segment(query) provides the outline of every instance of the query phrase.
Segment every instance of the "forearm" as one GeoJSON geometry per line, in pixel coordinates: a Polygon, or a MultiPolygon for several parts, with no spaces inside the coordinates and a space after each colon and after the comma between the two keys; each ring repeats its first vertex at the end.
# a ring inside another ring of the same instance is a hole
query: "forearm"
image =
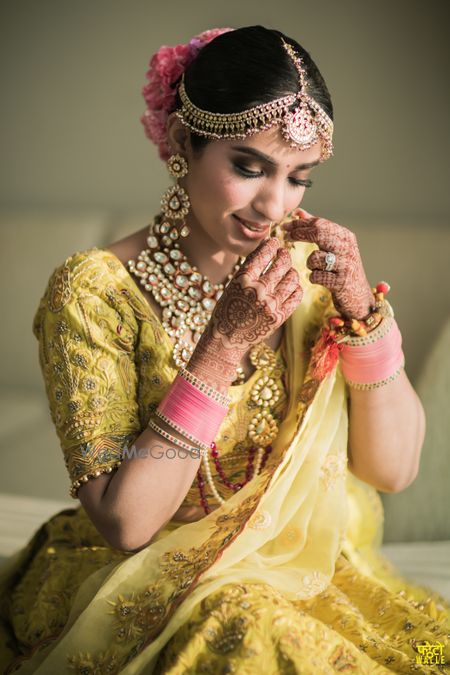
{"type": "MultiPolygon", "coordinates": [[[[151,428],[146,428],[134,442],[132,447],[136,450],[125,456],[117,471],[112,477],[102,498],[102,510],[109,515],[112,530],[110,537],[116,547],[125,550],[136,550],[148,544],[153,536],[167,523],[178,509],[195,479],[201,460],[200,452],[190,453],[175,445],[151,428]]],[[[159,419],[157,424],[178,438],[183,438],[159,419]]]]}
{"type": "Polygon", "coordinates": [[[394,381],[375,389],[361,390],[350,387],[349,414],[349,443],[348,447],[349,469],[360,479],[385,492],[396,492],[406,488],[416,478],[425,431],[425,417],[422,405],[403,369],[400,374],[394,381]]]}
{"type": "MultiPolygon", "coordinates": [[[[164,430],[198,451],[191,453],[168,440],[151,428],[147,428],[134,442],[135,453],[134,457],[125,457],[117,472],[111,480],[102,498],[102,508],[104,512],[110,514],[119,547],[128,550],[135,550],[148,544],[150,540],[172,517],[181,505],[197,474],[201,461],[201,456],[197,446],[158,417],[155,421],[164,430]]],[[[198,358],[195,365],[189,362],[187,370],[201,379],[206,375],[205,379],[210,386],[225,393],[231,382],[226,377],[223,371],[217,376],[205,366],[204,360],[198,358]]],[[[235,369],[230,377],[234,377],[235,369]]]]}

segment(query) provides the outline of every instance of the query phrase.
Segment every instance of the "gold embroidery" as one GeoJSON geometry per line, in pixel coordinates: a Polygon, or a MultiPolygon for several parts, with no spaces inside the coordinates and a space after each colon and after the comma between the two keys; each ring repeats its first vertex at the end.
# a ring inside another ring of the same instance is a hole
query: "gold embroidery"
{"type": "Polygon", "coordinates": [[[52,312],[60,312],[69,300],[71,296],[70,273],[68,265],[64,265],[63,267],[56,271],[50,281],[48,292],[49,293],[48,302],[48,306],[52,312]]]}
{"type": "Polygon", "coordinates": [[[354,656],[351,655],[348,650],[346,650],[341,646],[337,646],[330,658],[330,665],[338,672],[357,672],[358,666],[357,662],[354,656]]]}
{"type": "Polygon", "coordinates": [[[249,519],[248,526],[252,529],[259,530],[266,529],[271,525],[272,519],[269,512],[265,510],[255,514],[249,519]]]}
{"type": "Polygon", "coordinates": [[[298,543],[302,536],[302,534],[299,528],[293,525],[287,525],[279,535],[279,544],[285,546],[287,550],[292,546],[298,543]]]}
{"type": "Polygon", "coordinates": [[[69,656],[67,660],[70,670],[77,674],[83,673],[87,674],[96,673],[106,673],[113,675],[120,672],[120,662],[117,656],[109,650],[107,653],[99,653],[94,656],[87,652],[85,653],[81,652],[75,656],[69,656]]]}
{"type": "Polygon", "coordinates": [[[120,465],[122,461],[123,451],[125,447],[130,447],[137,436],[135,432],[129,433],[122,433],[114,435],[103,435],[87,442],[69,449],[64,453],[66,466],[72,479],[72,483],[70,493],[73,498],[77,498],[78,488],[90,478],[94,478],[104,473],[109,473],[120,465]]]}
{"type": "Polygon", "coordinates": [[[155,627],[159,625],[165,614],[165,610],[162,593],[154,586],[149,586],[139,593],[131,593],[127,598],[119,593],[116,601],[107,601],[113,608],[109,613],[115,616],[114,626],[113,629],[117,642],[134,642],[138,641],[147,634],[148,630],[152,631],[155,627]]]}
{"type": "Polygon", "coordinates": [[[324,489],[329,490],[335,485],[338,480],[345,477],[347,470],[347,457],[343,455],[341,457],[334,454],[328,454],[321,468],[321,472],[320,476],[321,480],[321,484],[324,489]]]}
{"type": "Polygon", "coordinates": [[[294,594],[299,598],[304,599],[315,596],[325,589],[329,583],[328,577],[315,570],[310,574],[303,576],[301,580],[301,589],[294,594]]]}

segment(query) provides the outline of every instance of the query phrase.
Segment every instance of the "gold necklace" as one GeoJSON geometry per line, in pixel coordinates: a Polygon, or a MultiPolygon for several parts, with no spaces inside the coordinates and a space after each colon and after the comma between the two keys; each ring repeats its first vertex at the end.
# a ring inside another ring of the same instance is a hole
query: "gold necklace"
{"type": "MultiPolygon", "coordinates": [[[[178,242],[180,232],[159,214],[150,225],[147,240],[148,248],[141,251],[136,260],[128,260],[127,265],[130,273],[136,276],[143,287],[150,292],[155,300],[162,308],[162,323],[167,333],[176,340],[173,355],[176,365],[185,367],[191,357],[194,347],[182,338],[187,330],[191,330],[193,344],[197,343],[210,319],[215,306],[229,282],[245,260],[242,256],[234,266],[233,271],[227,275],[225,283],[214,284],[194,266],[190,265],[178,242]]],[[[246,380],[242,367],[238,366],[236,370],[237,376],[232,384],[238,384],[246,380]]]]}

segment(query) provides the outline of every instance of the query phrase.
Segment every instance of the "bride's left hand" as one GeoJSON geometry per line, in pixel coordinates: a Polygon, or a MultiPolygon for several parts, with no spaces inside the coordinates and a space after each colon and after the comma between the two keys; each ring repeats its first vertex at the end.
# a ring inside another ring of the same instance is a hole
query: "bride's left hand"
{"type": "Polygon", "coordinates": [[[346,318],[362,319],[370,312],[374,301],[372,291],[364,270],[355,234],[348,229],[324,218],[316,217],[310,214],[303,209],[298,209],[293,213],[294,219],[284,225],[286,241],[300,241],[316,243],[320,249],[311,253],[306,262],[307,266],[311,271],[310,282],[325,286],[330,290],[336,310],[346,318]],[[336,259],[330,271],[325,271],[327,253],[333,253],[336,259]]]}

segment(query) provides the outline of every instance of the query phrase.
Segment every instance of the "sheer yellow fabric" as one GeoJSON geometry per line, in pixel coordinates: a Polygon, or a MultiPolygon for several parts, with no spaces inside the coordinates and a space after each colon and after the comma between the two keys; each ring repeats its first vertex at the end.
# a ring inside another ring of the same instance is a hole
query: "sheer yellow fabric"
{"type": "MultiPolygon", "coordinates": [[[[292,254],[305,294],[301,304],[288,321],[281,351],[279,380],[286,390],[276,409],[281,428],[263,472],[234,495],[221,490],[228,501],[197,523],[168,523],[147,548],[131,556],[113,549],[104,542],[81,509],[57,514],[4,569],[0,580],[10,599],[1,614],[9,621],[21,649],[35,648],[34,656],[25,660],[18,672],[148,673],[153,672],[340,672],[347,669],[360,673],[409,672],[415,658],[413,640],[440,639],[448,647],[444,624],[445,604],[441,598],[424,602],[427,591],[409,586],[375,552],[382,526],[382,509],[376,491],[348,475],[346,464],[347,438],[347,393],[339,366],[321,385],[311,379],[308,369],[310,349],[325,319],[333,311],[329,291],[308,281],[305,260],[315,245],[297,244],[292,254]],[[69,547],[74,568],[79,560],[83,532],[87,549],[82,570],[67,593],[58,622],[51,623],[51,613],[41,605],[41,634],[33,633],[33,622],[24,619],[32,581],[49,572],[48,560],[65,526],[58,574],[70,567],[69,547]],[[48,618],[43,631],[42,613],[47,610],[48,618]]],[[[120,462],[120,448],[139,434],[176,374],[171,342],[120,261],[108,252],[93,249],[71,256],[52,276],[33,323],[50,407],[72,483],[73,497],[82,481],[115,468],[120,462]]],[[[216,439],[234,480],[243,476],[246,445],[245,430],[250,381],[229,390],[234,403],[216,439]]],[[[199,503],[195,485],[185,498],[185,504],[199,503]]],[[[434,672],[426,666],[419,672],[434,672]]]]}

